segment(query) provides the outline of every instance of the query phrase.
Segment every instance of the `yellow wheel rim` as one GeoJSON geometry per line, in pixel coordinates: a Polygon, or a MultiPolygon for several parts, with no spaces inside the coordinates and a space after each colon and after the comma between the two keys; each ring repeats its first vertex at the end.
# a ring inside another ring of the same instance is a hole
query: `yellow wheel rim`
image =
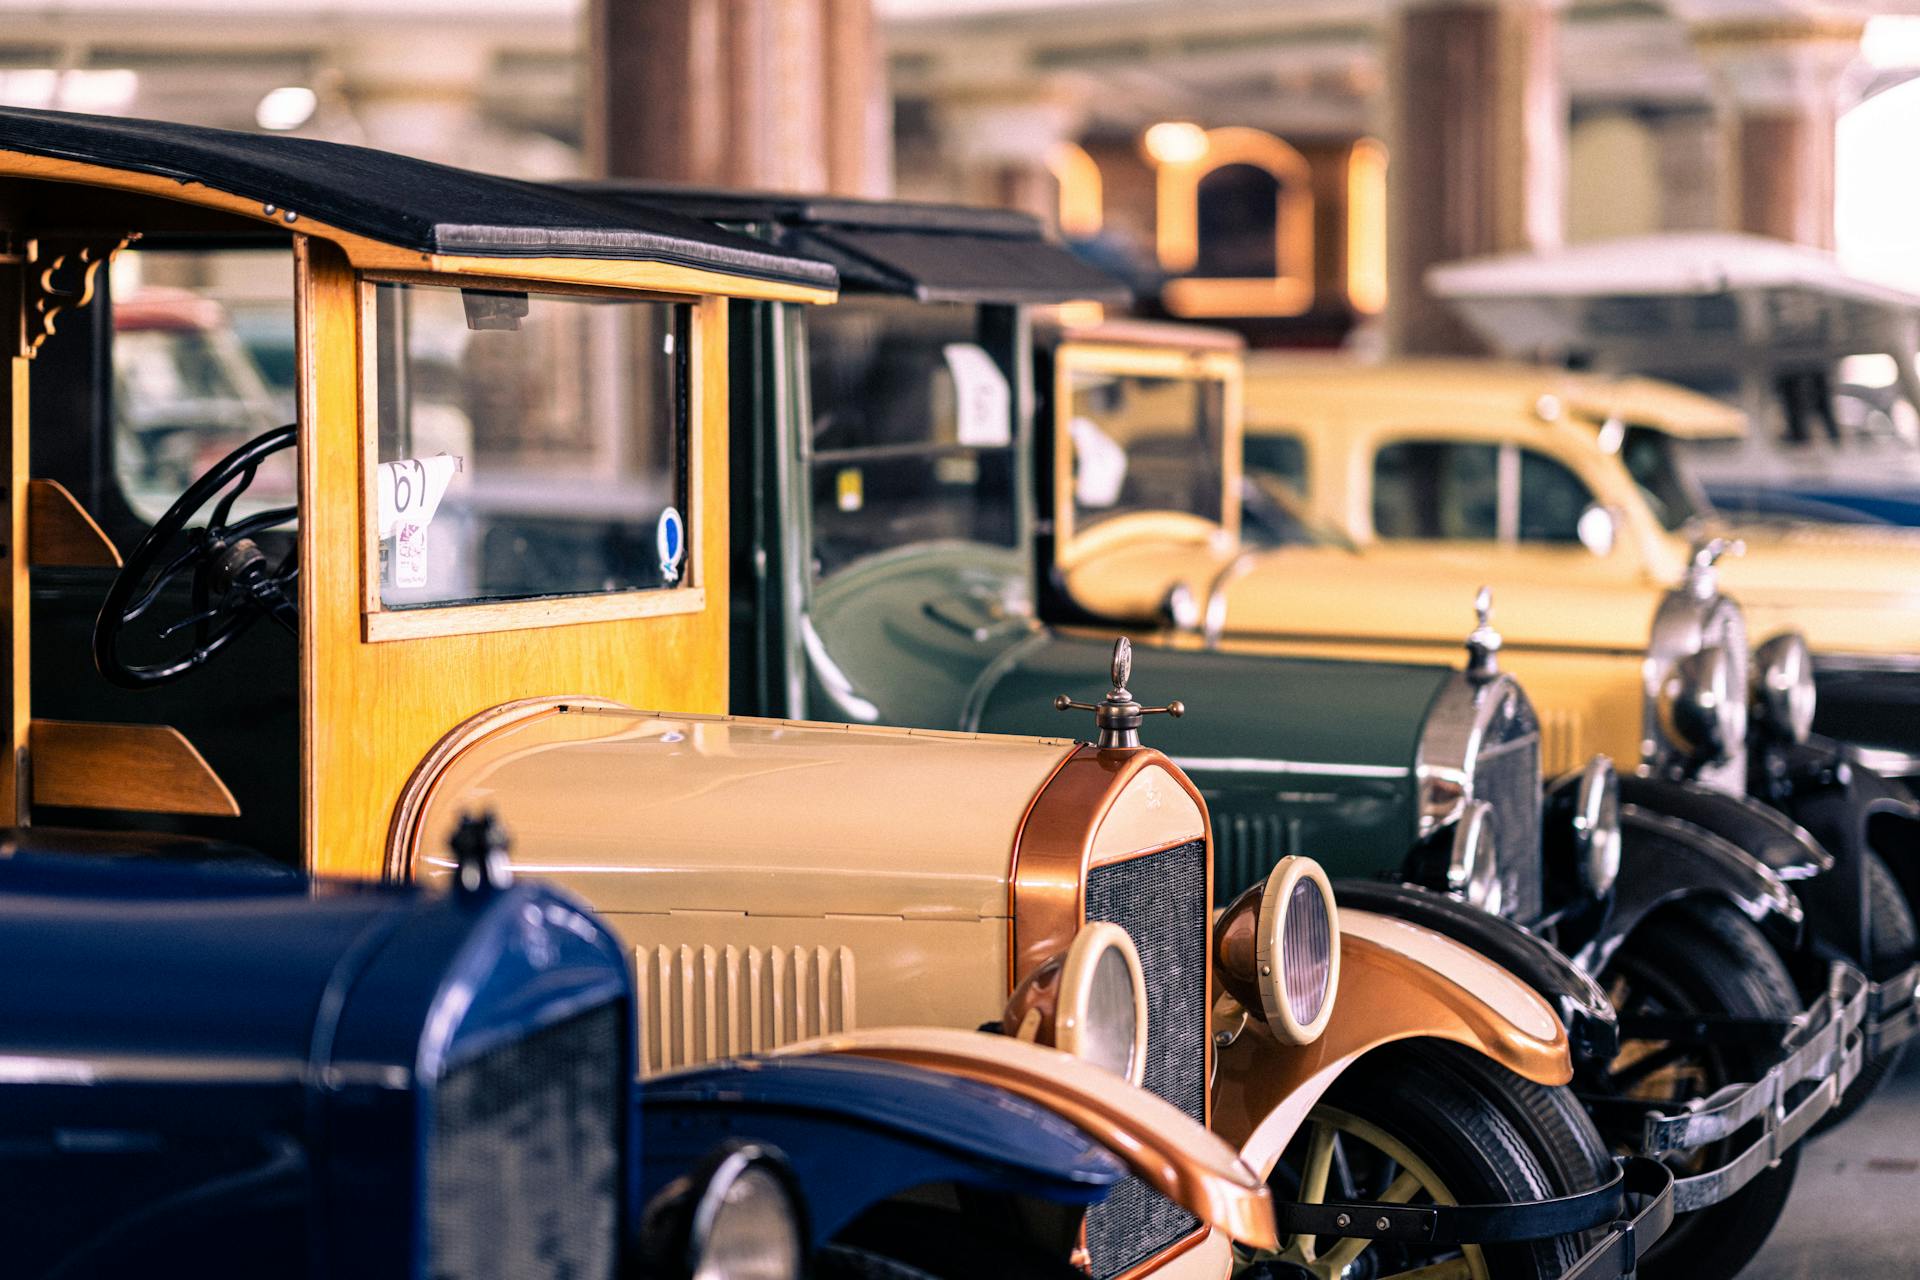
{"type": "MultiPolygon", "coordinates": [[[[1393,1160],[1400,1170],[1379,1200],[1385,1203],[1407,1203],[1423,1191],[1433,1203],[1451,1205],[1459,1202],[1431,1167],[1400,1141],[1369,1121],[1323,1103],[1309,1112],[1307,1153],[1302,1165],[1299,1200],[1304,1203],[1325,1203],[1337,1139],[1361,1142],[1393,1160]]],[[[1363,1239],[1339,1239],[1323,1253],[1318,1250],[1316,1237],[1297,1235],[1282,1240],[1281,1250],[1241,1256],[1238,1270],[1262,1261],[1281,1260],[1304,1268],[1323,1280],[1338,1280],[1374,1243],[1363,1239]]],[[[1491,1280],[1482,1249],[1468,1244],[1457,1257],[1382,1276],[1378,1280],[1491,1280]]]]}

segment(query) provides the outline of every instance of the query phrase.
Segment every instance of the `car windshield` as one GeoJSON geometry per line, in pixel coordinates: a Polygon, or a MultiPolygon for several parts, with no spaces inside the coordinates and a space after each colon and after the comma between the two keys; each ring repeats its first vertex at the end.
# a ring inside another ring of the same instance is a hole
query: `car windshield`
{"type": "Polygon", "coordinates": [[[1656,517],[1668,532],[1678,531],[1690,522],[1710,516],[1711,507],[1701,488],[1686,469],[1675,441],[1666,433],[1644,426],[1628,426],[1620,450],[1622,461],[1656,517]]]}
{"type": "Polygon", "coordinates": [[[1226,383],[1215,377],[1137,375],[1098,369],[1078,369],[1071,371],[1068,431],[1072,440],[1074,528],[1083,530],[1120,516],[1151,511],[1176,511],[1218,522],[1222,517],[1222,433],[1225,417],[1226,383]]]}
{"type": "Polygon", "coordinates": [[[911,545],[960,542],[1012,547],[1016,537],[1014,403],[1003,351],[985,337],[986,315],[978,306],[866,297],[849,300],[809,316],[810,411],[809,466],[814,573],[822,579],[866,557],[911,545]]]}
{"type": "Polygon", "coordinates": [[[666,588],[688,579],[688,339],[691,310],[685,303],[383,283],[373,286],[376,326],[371,377],[377,391],[378,453],[371,518],[377,522],[381,603],[388,609],[666,588]]]}

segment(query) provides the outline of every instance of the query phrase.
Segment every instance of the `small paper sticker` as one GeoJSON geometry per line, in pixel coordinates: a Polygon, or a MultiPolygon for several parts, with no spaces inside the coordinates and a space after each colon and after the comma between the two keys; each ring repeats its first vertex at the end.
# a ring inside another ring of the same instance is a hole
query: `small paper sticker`
{"type": "Polygon", "coordinates": [[[395,585],[402,589],[426,587],[428,581],[428,531],[426,525],[409,521],[401,521],[395,526],[393,568],[395,585]]]}
{"type": "Polygon", "coordinates": [[[943,354],[954,381],[958,410],[957,435],[959,444],[975,447],[1001,447],[1012,443],[1012,395],[1008,379],[986,350],[973,343],[952,343],[943,347],[943,354]]]}
{"type": "Polygon", "coordinates": [[[837,473],[836,480],[837,506],[840,511],[850,513],[861,511],[864,504],[863,473],[859,468],[844,468],[837,473]]]}
{"type": "Polygon", "coordinates": [[[1079,416],[1070,420],[1069,429],[1074,455],[1076,502],[1083,508],[1099,510],[1111,507],[1118,502],[1123,491],[1129,462],[1125,448],[1115,441],[1090,418],[1079,416]]]}
{"type": "Polygon", "coordinates": [[[656,525],[656,549],[664,581],[669,585],[676,583],[680,575],[680,569],[685,553],[685,535],[683,519],[676,508],[670,506],[663,511],[656,525]]]}
{"type": "Polygon", "coordinates": [[[463,470],[463,459],[455,455],[442,454],[422,459],[405,459],[380,464],[377,471],[378,537],[383,540],[396,536],[396,526],[403,519],[418,524],[422,530],[431,523],[453,477],[463,470]]]}

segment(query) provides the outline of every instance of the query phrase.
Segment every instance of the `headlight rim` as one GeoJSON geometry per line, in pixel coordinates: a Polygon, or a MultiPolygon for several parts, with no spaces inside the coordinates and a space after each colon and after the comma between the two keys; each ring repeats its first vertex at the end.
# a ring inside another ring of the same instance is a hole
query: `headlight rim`
{"type": "Polygon", "coordinates": [[[647,1208],[641,1236],[643,1254],[650,1260],[648,1272],[679,1280],[694,1280],[709,1262],[734,1189],[756,1175],[763,1177],[776,1193],[781,1217],[791,1228],[792,1251],[780,1280],[797,1280],[804,1275],[810,1237],[804,1194],[784,1153],[768,1144],[746,1139],[729,1139],[719,1144],[690,1171],[673,1182],[647,1208]]]}
{"type": "Polygon", "coordinates": [[[1754,649],[1751,674],[1753,709],[1759,722],[1792,745],[1803,745],[1810,738],[1817,709],[1817,690],[1810,647],[1802,633],[1790,630],[1773,635],[1754,649]],[[1786,680],[1775,678],[1784,673],[1786,680]]]}
{"type": "Polygon", "coordinates": [[[1624,835],[1621,822],[1618,772],[1609,756],[1597,754],[1583,767],[1577,787],[1572,818],[1574,843],[1582,885],[1596,898],[1605,898],[1617,882],[1623,854],[1624,835]]]}
{"type": "Polygon", "coordinates": [[[1052,1015],[1053,1047],[1089,1063],[1112,1069],[1084,1052],[1091,1019],[1089,1011],[1102,957],[1113,950],[1121,954],[1130,980],[1134,1026],[1128,1071],[1115,1073],[1138,1087],[1144,1082],[1148,1037],[1148,1006],[1143,969],[1133,937],[1120,925],[1101,921],[1088,921],[1077,931],[1062,958],[1052,1015]]]}
{"type": "Polygon", "coordinates": [[[1662,735],[1691,761],[1706,767],[1730,761],[1745,744],[1747,691],[1735,688],[1735,661],[1724,644],[1705,644],[1692,653],[1675,660],[1660,683],[1656,709],[1662,735]]]}
{"type": "Polygon", "coordinates": [[[1478,798],[1467,801],[1460,816],[1453,825],[1445,877],[1447,890],[1472,906],[1493,913],[1499,911],[1499,814],[1490,802],[1478,798]]]}
{"type": "Polygon", "coordinates": [[[1337,1002],[1342,952],[1338,908],[1329,876],[1315,859],[1292,855],[1281,860],[1269,874],[1263,890],[1260,913],[1255,932],[1255,976],[1265,1019],[1272,1034],[1284,1042],[1303,1046],[1319,1039],[1329,1026],[1337,1002]],[[1311,880],[1318,889],[1327,919],[1329,956],[1324,998],[1315,1017],[1303,1023],[1296,1015],[1286,991],[1286,976],[1283,972],[1287,921],[1294,889],[1302,880],[1311,880]]]}

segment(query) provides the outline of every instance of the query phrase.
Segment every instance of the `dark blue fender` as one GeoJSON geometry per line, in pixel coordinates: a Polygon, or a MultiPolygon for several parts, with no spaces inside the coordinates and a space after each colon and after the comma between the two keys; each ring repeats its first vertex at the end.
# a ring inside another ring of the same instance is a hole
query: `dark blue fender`
{"type": "Polygon", "coordinates": [[[1344,879],[1334,884],[1338,905],[1393,916],[1429,928],[1467,946],[1519,977],[1552,1005],[1566,1027],[1573,1052],[1583,1057],[1610,1060],[1619,1049],[1619,1032],[1615,1013],[1604,992],[1590,976],[1550,943],[1503,916],[1495,915],[1443,894],[1419,886],[1344,879]]]}
{"type": "Polygon", "coordinates": [[[1798,949],[1804,920],[1802,905],[1780,874],[1732,842],[1699,825],[1630,804],[1622,804],[1622,862],[1608,913],[1596,934],[1583,944],[1573,958],[1587,973],[1600,973],[1625,939],[1658,907],[1690,897],[1718,897],[1730,902],[1786,951],[1798,949]]]}
{"type": "Polygon", "coordinates": [[[1120,1161],[1080,1129],[1040,1106],[975,1081],[901,1064],[836,1055],[800,1056],[730,1061],[638,1082],[635,1088],[643,1154],[641,1204],[725,1138],[753,1139],[776,1147],[786,1155],[806,1192],[812,1246],[828,1241],[868,1208],[897,1194],[932,1184],[951,1183],[1074,1206],[1096,1203],[1127,1173],[1120,1161]]]}

